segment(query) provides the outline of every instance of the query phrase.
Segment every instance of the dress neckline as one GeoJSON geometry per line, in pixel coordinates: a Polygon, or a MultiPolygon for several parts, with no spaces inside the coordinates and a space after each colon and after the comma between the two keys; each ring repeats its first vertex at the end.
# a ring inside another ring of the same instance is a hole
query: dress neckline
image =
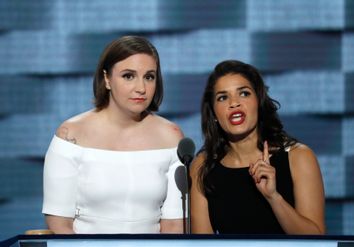
{"type": "MultiPolygon", "coordinates": [[[[230,170],[236,170],[234,171],[240,170],[238,171],[247,170],[249,169],[249,166],[241,167],[230,167],[226,166],[219,161],[217,165],[222,168],[230,170]]],[[[270,160],[271,160],[281,152],[281,150],[278,150],[278,151],[274,153],[270,156],[270,160]]]]}
{"type": "Polygon", "coordinates": [[[156,149],[151,149],[131,150],[114,150],[104,149],[89,147],[80,146],[80,145],[72,143],[61,138],[55,135],[54,135],[53,140],[54,138],[54,141],[60,143],[58,144],[63,145],[79,150],[86,150],[96,152],[116,153],[129,153],[134,152],[132,153],[143,152],[155,152],[168,151],[172,151],[177,149],[177,147],[166,148],[156,149]]]}

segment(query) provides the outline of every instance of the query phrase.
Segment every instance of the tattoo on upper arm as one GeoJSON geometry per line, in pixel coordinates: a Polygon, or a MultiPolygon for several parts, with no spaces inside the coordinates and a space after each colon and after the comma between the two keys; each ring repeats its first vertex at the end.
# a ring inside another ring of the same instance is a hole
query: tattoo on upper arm
{"type": "Polygon", "coordinates": [[[69,135],[69,129],[66,127],[61,127],[58,131],[58,136],[66,140],[67,141],[72,143],[75,144],[77,143],[77,141],[75,137],[70,138],[69,135]]]}

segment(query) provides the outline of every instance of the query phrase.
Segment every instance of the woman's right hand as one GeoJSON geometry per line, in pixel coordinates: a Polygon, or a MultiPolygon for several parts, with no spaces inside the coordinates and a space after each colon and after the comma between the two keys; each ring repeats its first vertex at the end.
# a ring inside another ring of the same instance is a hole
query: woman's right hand
{"type": "Polygon", "coordinates": [[[249,172],[255,182],[255,184],[257,188],[267,200],[269,200],[277,196],[278,194],[276,188],[276,171],[274,167],[270,165],[270,163],[268,147],[267,141],[265,141],[264,144],[264,148],[262,158],[256,161],[254,164],[250,164],[249,172]]]}

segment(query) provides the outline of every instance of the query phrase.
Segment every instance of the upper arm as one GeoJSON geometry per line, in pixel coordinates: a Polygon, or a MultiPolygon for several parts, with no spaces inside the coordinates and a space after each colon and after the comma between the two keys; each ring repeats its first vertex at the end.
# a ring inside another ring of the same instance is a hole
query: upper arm
{"type": "MultiPolygon", "coordinates": [[[[182,131],[178,125],[172,122],[170,122],[168,121],[163,131],[165,132],[161,134],[164,137],[169,137],[165,141],[168,146],[177,146],[179,142],[184,136],[184,135],[182,131]]],[[[162,131],[162,128],[161,129],[162,131]]]]}
{"type": "Polygon", "coordinates": [[[59,141],[59,138],[53,138],[53,139],[46,153],[45,157],[43,173],[43,198],[42,213],[49,215],[53,215],[71,218],[75,216],[76,201],[78,170],[79,172],[79,158],[81,155],[81,149],[77,146],[63,141],[59,141]]]}
{"type": "Polygon", "coordinates": [[[324,213],[325,201],[322,177],[319,165],[316,157],[312,150],[306,146],[301,144],[290,151],[289,156],[290,167],[294,186],[295,208],[297,212],[315,223],[321,232],[325,232],[324,213]]]}
{"type": "Polygon", "coordinates": [[[157,115],[153,115],[153,121],[151,121],[147,127],[150,134],[154,137],[152,141],[153,142],[155,141],[157,146],[159,146],[162,148],[169,148],[176,147],[181,139],[185,136],[179,126],[175,123],[170,121],[169,120],[157,115]]]}
{"type": "Polygon", "coordinates": [[[204,162],[203,154],[199,154],[193,161],[190,169],[190,173],[192,182],[191,189],[191,217],[192,233],[214,233],[209,218],[208,203],[206,198],[201,190],[199,186],[199,182],[198,173],[200,168],[204,162]]]}
{"type": "Polygon", "coordinates": [[[183,138],[184,136],[183,132],[182,131],[178,125],[174,123],[171,122],[169,127],[171,132],[175,134],[172,134],[176,137],[175,138],[179,140],[183,138]]]}

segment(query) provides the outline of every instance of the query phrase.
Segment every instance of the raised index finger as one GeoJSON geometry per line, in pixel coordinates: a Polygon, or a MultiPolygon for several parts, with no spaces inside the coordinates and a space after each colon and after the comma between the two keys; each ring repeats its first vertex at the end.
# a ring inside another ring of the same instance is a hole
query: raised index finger
{"type": "Polygon", "coordinates": [[[263,161],[267,162],[269,165],[269,156],[268,145],[267,141],[264,141],[263,157],[263,161]]]}

